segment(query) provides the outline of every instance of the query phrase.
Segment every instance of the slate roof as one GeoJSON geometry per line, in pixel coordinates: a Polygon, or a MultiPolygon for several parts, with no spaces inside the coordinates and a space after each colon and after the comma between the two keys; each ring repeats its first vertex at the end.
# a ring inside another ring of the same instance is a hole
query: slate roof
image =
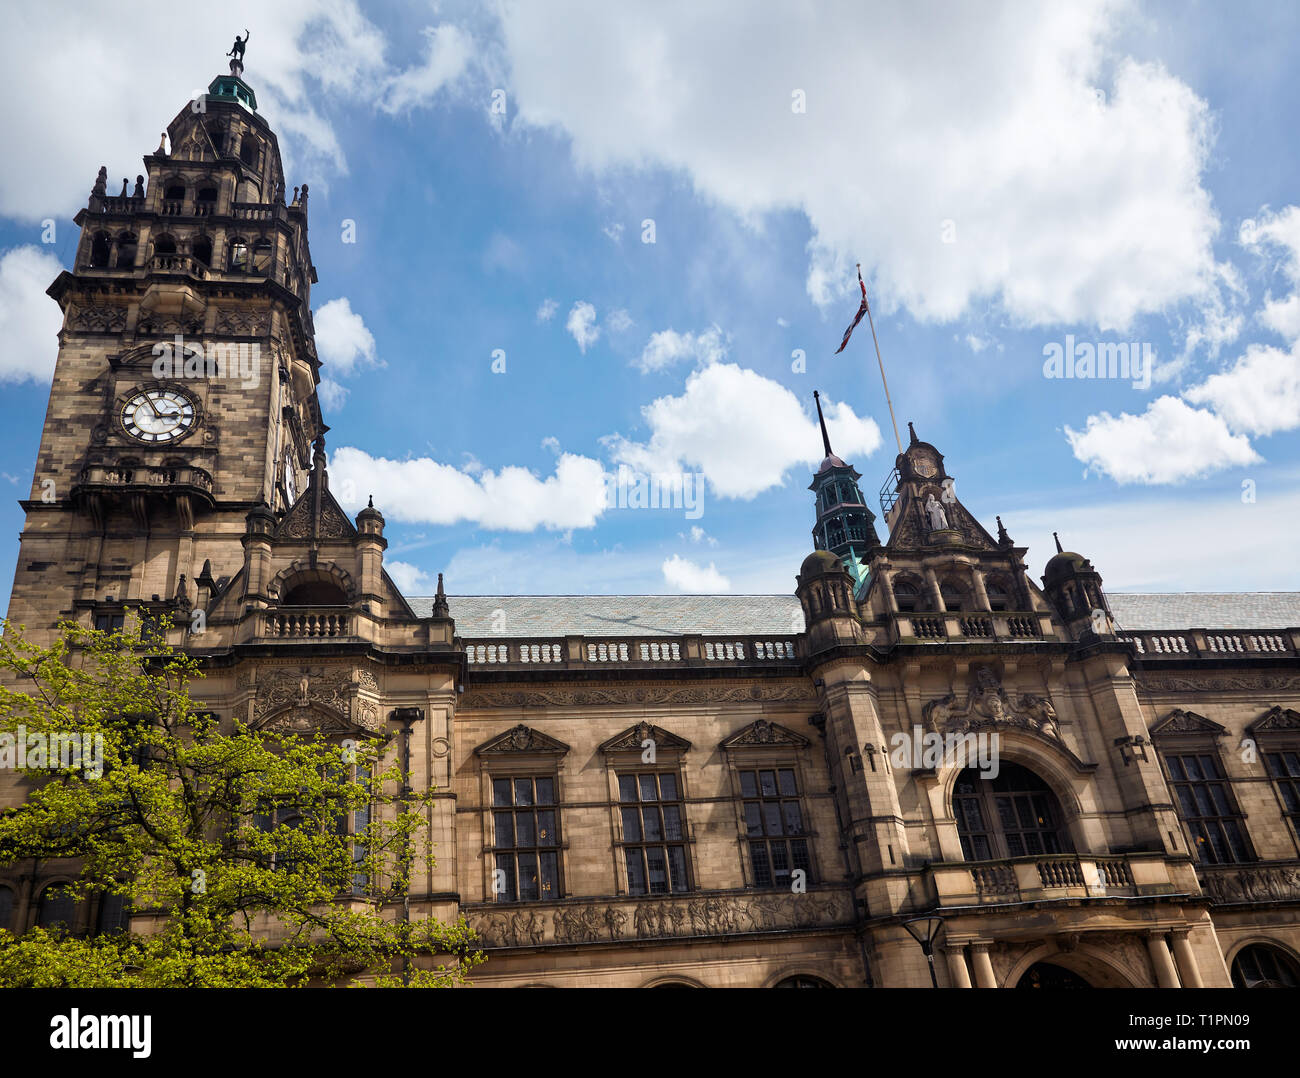
{"type": "MultiPolygon", "coordinates": [[[[785,635],[803,628],[800,605],[793,595],[602,595],[580,596],[541,595],[537,596],[448,596],[458,635],[474,638],[502,635],[514,637],[558,637],[568,634],[595,637],[700,635],[785,635]]],[[[1235,629],[1279,629],[1300,627],[1300,592],[1212,593],[1107,593],[1113,612],[1122,630],[1235,629]]],[[[433,597],[413,597],[408,600],[418,617],[430,616],[433,597]]]]}

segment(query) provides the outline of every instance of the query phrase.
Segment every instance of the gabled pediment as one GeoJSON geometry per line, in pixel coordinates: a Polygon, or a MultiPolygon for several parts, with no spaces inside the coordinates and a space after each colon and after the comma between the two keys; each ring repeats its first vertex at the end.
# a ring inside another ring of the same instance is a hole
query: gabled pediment
{"type": "Polygon", "coordinates": [[[1253,735],[1276,733],[1300,733],[1300,713],[1292,709],[1285,709],[1276,705],[1248,727],[1247,732],[1253,735]]]}
{"type": "Polygon", "coordinates": [[[759,748],[785,746],[799,748],[806,747],[809,743],[808,739],[799,734],[780,725],[763,720],[757,720],[726,738],[719,744],[723,750],[734,749],[759,748]]]}
{"type": "Polygon", "coordinates": [[[1180,709],[1175,709],[1151,728],[1150,733],[1152,737],[1175,735],[1193,735],[1219,737],[1226,734],[1226,728],[1198,714],[1180,709]]]}
{"type": "Polygon", "coordinates": [[[521,723],[515,727],[483,743],[473,750],[476,755],[498,756],[503,755],[545,755],[560,756],[566,754],[570,747],[554,738],[521,723]]]}
{"type": "Polygon", "coordinates": [[[662,728],[642,721],[603,743],[599,746],[600,752],[635,752],[640,753],[644,750],[646,741],[652,741],[656,751],[672,751],[684,753],[692,747],[690,742],[662,728]]]}
{"type": "Polygon", "coordinates": [[[275,531],[275,539],[351,539],[357,534],[356,529],[327,488],[320,492],[320,518],[313,537],[313,490],[310,485],[297,499],[275,531]]]}

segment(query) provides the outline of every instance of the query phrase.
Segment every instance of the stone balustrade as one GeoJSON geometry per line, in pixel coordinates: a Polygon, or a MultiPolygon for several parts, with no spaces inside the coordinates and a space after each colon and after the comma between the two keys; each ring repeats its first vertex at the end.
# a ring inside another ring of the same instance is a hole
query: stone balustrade
{"type": "Polygon", "coordinates": [[[1170,893],[1173,885],[1163,859],[1157,855],[1099,856],[1064,854],[981,862],[936,864],[928,867],[927,874],[940,906],[992,905],[1062,898],[1093,898],[1170,893]]]}
{"type": "Polygon", "coordinates": [[[684,637],[635,638],[598,640],[581,637],[567,637],[562,640],[530,641],[511,640],[489,641],[478,639],[464,641],[467,659],[471,665],[525,667],[547,665],[577,668],[588,666],[640,667],[710,665],[794,664],[798,662],[796,637],[748,637],[721,639],[688,636],[684,637]]]}
{"type": "Polygon", "coordinates": [[[1237,655],[1295,655],[1297,651],[1295,633],[1242,630],[1213,629],[1206,630],[1121,632],[1118,637],[1132,646],[1137,657],[1144,661],[1183,658],[1208,658],[1237,655]]]}
{"type": "Polygon", "coordinates": [[[294,640],[315,639],[336,639],[351,636],[355,628],[353,616],[348,610],[322,608],[318,609],[306,608],[282,607],[265,613],[262,636],[274,639],[294,640]]]}

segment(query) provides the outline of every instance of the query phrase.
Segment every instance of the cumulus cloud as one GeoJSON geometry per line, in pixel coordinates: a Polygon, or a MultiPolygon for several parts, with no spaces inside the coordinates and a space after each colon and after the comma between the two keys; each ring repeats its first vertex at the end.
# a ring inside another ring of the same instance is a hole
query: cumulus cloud
{"type": "Polygon", "coordinates": [[[727,355],[727,340],[716,325],[701,333],[678,333],[672,328],[652,334],[636,363],[640,370],[647,373],[662,370],[685,360],[692,360],[701,365],[717,362],[727,355]]]}
{"type": "Polygon", "coordinates": [[[1191,403],[1207,405],[1233,430],[1256,435],[1266,435],[1300,426],[1300,351],[1285,352],[1269,346],[1250,346],[1230,370],[1214,375],[1183,393],[1191,403]]]}
{"type": "Polygon", "coordinates": [[[407,596],[421,594],[420,589],[432,586],[433,580],[430,575],[415,565],[398,560],[385,560],[384,568],[402,593],[407,596]]]}
{"type": "Polygon", "coordinates": [[[1118,51],[1126,5],[1106,2],[1025,6],[1012,0],[970,7],[933,2],[865,18],[854,0],[790,7],[733,0],[700,6],[680,0],[648,8],[569,1],[552,4],[502,4],[501,25],[521,125],[561,132],[581,165],[601,174],[653,164],[688,176],[696,191],[745,217],[801,209],[813,227],[806,289],[817,303],[828,303],[853,288],[853,262],[864,257],[883,311],[901,303],[919,320],[952,320],[985,301],[998,301],[1018,325],[1093,324],[1104,330],[1125,329],[1137,316],[1203,297],[1217,286],[1212,242],[1220,224],[1202,179],[1213,140],[1208,105],[1159,63],[1140,61],[1118,51]]]}
{"type": "Polygon", "coordinates": [[[558,309],[558,304],[554,299],[546,298],[539,304],[536,314],[536,318],[539,323],[545,323],[550,321],[554,316],[558,309]]]}
{"type": "MultiPolygon", "coordinates": [[[[646,442],[635,442],[617,434],[605,439],[615,460],[645,474],[661,474],[686,470],[702,472],[715,492],[724,497],[747,499],[782,483],[791,467],[816,465],[823,455],[819,429],[794,394],[779,383],[732,363],[715,363],[692,372],[681,395],[660,397],[641,410],[651,435],[646,442]]],[[[881,445],[880,430],[871,418],[859,418],[846,403],[823,402],[832,443],[838,453],[847,459],[867,457],[881,445]]]]}
{"type": "Polygon", "coordinates": [[[345,386],[328,378],[322,378],[317,388],[318,395],[322,409],[329,411],[337,410],[342,407],[349,393],[349,389],[345,386]]]}
{"type": "Polygon", "coordinates": [[[1171,396],[1161,396],[1142,415],[1120,414],[1117,418],[1106,412],[1088,417],[1083,432],[1065,427],[1066,436],[1076,457],[1092,468],[1120,483],[1156,484],[1178,482],[1230,467],[1255,463],[1260,459],[1244,435],[1233,435],[1221,417],[1171,396]]]}
{"type": "Polygon", "coordinates": [[[599,337],[601,331],[596,325],[596,311],[593,305],[585,301],[577,301],[569,313],[565,328],[574,338],[583,354],[599,337]]]}
{"type": "Polygon", "coordinates": [[[400,522],[448,525],[465,521],[490,530],[526,532],[539,528],[558,530],[593,527],[605,507],[605,475],[599,461],[565,452],[558,457],[554,473],[542,479],[523,467],[508,466],[496,471],[481,469],[474,473],[424,457],[400,460],[375,457],[360,449],[345,446],[332,454],[330,461],[331,489],[349,512],[361,509],[370,493],[386,518],[400,522]]]}
{"type": "Polygon", "coordinates": [[[378,364],[375,339],[360,315],[352,311],[348,298],[342,297],[327,302],[314,315],[317,351],[327,371],[333,375],[346,377],[354,373],[357,368],[378,364]]]}
{"type": "Polygon", "coordinates": [[[621,333],[631,328],[634,323],[629,313],[624,309],[616,309],[608,314],[605,319],[606,328],[615,333],[621,333]]]}
{"type": "Polygon", "coordinates": [[[34,246],[12,248],[0,257],[0,338],[5,344],[0,350],[0,382],[47,381],[52,376],[58,351],[57,335],[62,325],[62,316],[59,306],[44,293],[63,268],[51,253],[34,246]]]}
{"type": "Polygon", "coordinates": [[[444,89],[452,85],[464,74],[475,54],[475,46],[471,37],[462,29],[452,24],[425,28],[426,48],[423,63],[388,78],[379,106],[388,113],[403,112],[417,106],[427,105],[444,89]]]}
{"type": "Polygon", "coordinates": [[[674,555],[663,562],[662,571],[665,583],[678,591],[692,593],[711,593],[726,592],[730,590],[730,581],[718,571],[712,561],[706,568],[678,555],[674,555]]]}

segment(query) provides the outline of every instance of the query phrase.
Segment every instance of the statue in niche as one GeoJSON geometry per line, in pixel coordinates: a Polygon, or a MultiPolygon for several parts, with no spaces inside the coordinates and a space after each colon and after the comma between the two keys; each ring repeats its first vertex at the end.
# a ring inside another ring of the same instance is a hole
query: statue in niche
{"type": "Polygon", "coordinates": [[[924,506],[924,510],[928,516],[931,530],[943,530],[949,527],[945,510],[931,492],[924,506]]]}

